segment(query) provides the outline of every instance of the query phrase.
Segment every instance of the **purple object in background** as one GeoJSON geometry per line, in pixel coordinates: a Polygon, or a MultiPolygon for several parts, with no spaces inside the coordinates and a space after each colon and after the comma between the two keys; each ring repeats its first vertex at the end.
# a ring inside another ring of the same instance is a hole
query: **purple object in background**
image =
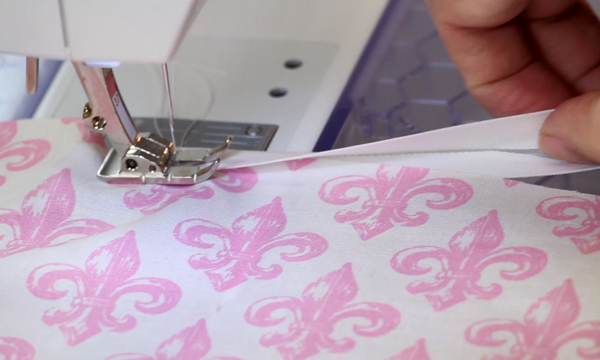
{"type": "MultiPolygon", "coordinates": [[[[390,0],[385,13],[350,80],[314,150],[319,151],[356,145],[428,131],[451,126],[486,120],[493,117],[467,92],[462,78],[439,37],[423,0],[390,0]]],[[[593,171],[576,174],[519,179],[524,182],[555,188],[600,194],[600,171],[593,171]]],[[[591,2],[596,8],[600,2],[591,2]]]]}
{"type": "Polygon", "coordinates": [[[330,119],[338,122],[339,133],[324,133],[315,150],[319,151],[366,143],[456,125],[489,119],[491,115],[480,106],[467,92],[462,78],[439,37],[423,0],[390,0],[388,7],[338,105],[346,103],[346,112],[341,119],[330,119]]]}

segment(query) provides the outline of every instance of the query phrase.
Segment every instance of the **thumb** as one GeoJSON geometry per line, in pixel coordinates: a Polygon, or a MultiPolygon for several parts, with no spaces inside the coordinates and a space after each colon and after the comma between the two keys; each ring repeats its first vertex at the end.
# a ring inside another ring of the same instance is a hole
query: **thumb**
{"type": "Polygon", "coordinates": [[[545,121],[540,131],[539,145],[541,150],[555,158],[578,163],[600,163],[600,92],[591,92],[568,100],[561,104],[545,121]]]}

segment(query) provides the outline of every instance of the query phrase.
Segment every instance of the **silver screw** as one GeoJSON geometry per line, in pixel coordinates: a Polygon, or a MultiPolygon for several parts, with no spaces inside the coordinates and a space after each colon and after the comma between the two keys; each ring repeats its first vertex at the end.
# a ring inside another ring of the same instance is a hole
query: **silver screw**
{"type": "Polygon", "coordinates": [[[246,130],[245,132],[246,134],[251,136],[255,136],[259,135],[262,131],[262,128],[258,126],[249,126],[246,130]]]}
{"type": "Polygon", "coordinates": [[[89,118],[92,114],[92,110],[89,104],[90,103],[86,103],[83,110],[83,118],[89,118]]]}
{"type": "Polygon", "coordinates": [[[106,127],[107,123],[105,119],[101,117],[97,116],[93,118],[92,123],[93,127],[97,130],[102,130],[106,127]]]}

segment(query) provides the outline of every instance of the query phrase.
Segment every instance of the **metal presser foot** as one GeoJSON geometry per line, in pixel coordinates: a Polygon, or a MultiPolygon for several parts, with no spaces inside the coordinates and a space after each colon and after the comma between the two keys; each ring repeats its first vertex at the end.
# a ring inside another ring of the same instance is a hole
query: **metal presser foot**
{"type": "Polygon", "coordinates": [[[193,148],[175,148],[173,143],[155,134],[138,132],[120,95],[112,70],[87,66],[82,63],[75,62],[74,65],[90,102],[84,107],[83,116],[85,124],[96,132],[103,134],[111,147],[97,174],[100,179],[110,183],[133,184],[193,185],[208,180],[217,169],[220,159],[231,143],[233,138],[229,136],[223,143],[213,149],[193,148]]]}
{"type": "Polygon", "coordinates": [[[154,134],[148,133],[140,133],[134,144],[132,144],[124,156],[120,156],[114,148],[110,150],[99,169],[97,176],[108,183],[134,184],[192,185],[208,180],[217,169],[220,159],[233,139],[231,136],[222,144],[212,149],[186,148],[178,148],[174,154],[172,143],[154,134]]]}

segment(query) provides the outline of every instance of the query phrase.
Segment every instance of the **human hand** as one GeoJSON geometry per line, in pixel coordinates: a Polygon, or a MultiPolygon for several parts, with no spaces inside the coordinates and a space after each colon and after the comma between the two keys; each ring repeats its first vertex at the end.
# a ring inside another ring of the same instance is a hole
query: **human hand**
{"type": "Polygon", "coordinates": [[[467,87],[473,96],[495,116],[505,116],[556,108],[543,125],[540,135],[540,148],[554,157],[573,162],[600,162],[600,70],[600,22],[586,0],[428,0],[429,7],[440,34],[450,54],[466,81],[467,87]]]}

